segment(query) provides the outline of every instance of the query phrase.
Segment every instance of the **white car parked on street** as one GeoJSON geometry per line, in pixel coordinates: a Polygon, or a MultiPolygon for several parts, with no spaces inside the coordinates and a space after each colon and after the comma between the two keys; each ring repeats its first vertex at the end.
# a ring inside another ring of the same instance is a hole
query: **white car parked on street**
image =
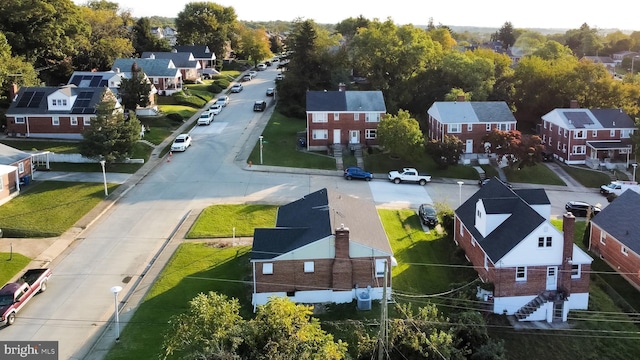
{"type": "Polygon", "coordinates": [[[181,134],[176,137],[171,147],[171,151],[186,151],[187,148],[192,145],[191,141],[191,137],[187,134],[181,134]]]}
{"type": "Polygon", "coordinates": [[[197,122],[198,125],[210,125],[211,121],[212,123],[214,119],[214,113],[210,112],[212,111],[205,110],[207,111],[202,112],[197,122]]]}
{"type": "Polygon", "coordinates": [[[219,115],[222,110],[223,106],[217,103],[215,103],[210,107],[209,111],[215,115],[219,115]]]}

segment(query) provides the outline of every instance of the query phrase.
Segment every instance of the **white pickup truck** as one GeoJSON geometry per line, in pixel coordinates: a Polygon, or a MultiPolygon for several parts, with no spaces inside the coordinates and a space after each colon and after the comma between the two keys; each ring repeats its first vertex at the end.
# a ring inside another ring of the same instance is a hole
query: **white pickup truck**
{"type": "Polygon", "coordinates": [[[618,196],[622,194],[625,191],[629,189],[634,191],[640,194],[640,186],[637,182],[633,181],[614,181],[610,183],[601,186],[600,191],[601,194],[606,195],[614,194],[618,196]]]}
{"type": "Polygon", "coordinates": [[[388,179],[393,182],[397,184],[404,182],[412,182],[417,183],[421,185],[425,185],[426,183],[431,181],[431,176],[427,174],[423,173],[419,173],[415,168],[403,168],[402,171],[398,171],[394,170],[388,173],[388,179]]]}

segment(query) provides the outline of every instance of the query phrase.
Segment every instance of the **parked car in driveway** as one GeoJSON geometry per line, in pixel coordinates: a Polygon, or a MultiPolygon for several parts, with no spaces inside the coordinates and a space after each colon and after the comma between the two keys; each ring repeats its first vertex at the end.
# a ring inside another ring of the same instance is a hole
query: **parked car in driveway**
{"type": "Polygon", "coordinates": [[[574,216],[585,217],[587,216],[587,212],[590,211],[593,215],[597,215],[601,211],[600,207],[588,203],[583,201],[570,201],[566,203],[565,208],[568,212],[571,212],[574,216]]]}
{"type": "Polygon", "coordinates": [[[344,178],[348,180],[355,179],[363,179],[367,181],[369,181],[373,178],[373,174],[362,169],[362,168],[354,166],[349,166],[351,167],[347,167],[344,171],[344,178]]]}
{"type": "Polygon", "coordinates": [[[253,111],[263,111],[265,110],[267,105],[265,101],[263,100],[259,100],[255,102],[253,107],[253,111]]]}
{"type": "Polygon", "coordinates": [[[437,212],[435,208],[432,204],[424,203],[419,206],[418,214],[422,223],[423,224],[429,227],[435,227],[438,223],[438,219],[437,212]]]}
{"type": "Polygon", "coordinates": [[[191,138],[189,134],[181,134],[176,137],[171,147],[171,151],[186,151],[187,148],[192,145],[191,138]]]}
{"type": "Polygon", "coordinates": [[[235,83],[231,88],[231,93],[238,93],[242,91],[243,89],[243,85],[239,83],[235,83]]]}

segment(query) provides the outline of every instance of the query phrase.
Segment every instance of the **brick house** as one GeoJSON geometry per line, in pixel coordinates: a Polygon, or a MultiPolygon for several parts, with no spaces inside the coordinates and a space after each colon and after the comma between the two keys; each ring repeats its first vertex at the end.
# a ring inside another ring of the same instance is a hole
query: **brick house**
{"type": "Polygon", "coordinates": [[[182,90],[182,73],[170,59],[151,59],[131,58],[127,59],[121,58],[115,60],[111,70],[117,72],[123,72],[130,71],[134,62],[143,71],[157,90],[159,95],[168,96],[174,93],[182,90]]]}
{"type": "Polygon", "coordinates": [[[32,178],[32,165],[31,154],[14,148],[4,144],[0,144],[0,205],[8,201],[20,192],[21,186],[28,185],[32,178]]]}
{"type": "MultiPolygon", "coordinates": [[[[385,264],[393,264],[392,251],[375,207],[372,203],[324,188],[278,208],[275,228],[255,228],[251,258],[253,273],[253,291],[252,302],[254,306],[265,304],[271,296],[287,296],[293,301],[301,303],[322,303],[326,302],[347,303],[366,294],[372,299],[381,299],[383,293],[385,264]]],[[[391,293],[391,270],[388,268],[387,294],[391,293]]]]}
{"type": "Polygon", "coordinates": [[[482,138],[494,128],[504,131],[516,130],[516,119],[506,103],[498,101],[494,102],[466,102],[464,96],[460,96],[456,102],[434,102],[427,112],[428,116],[428,133],[429,139],[442,141],[445,135],[454,136],[460,139],[465,145],[464,153],[469,154],[482,154],[486,152],[482,138]]]}
{"type": "Polygon", "coordinates": [[[563,231],[559,231],[549,222],[551,206],[544,189],[511,189],[498,179],[494,177],[455,211],[454,240],[459,247],[463,249],[467,258],[473,265],[482,281],[493,284],[493,289],[486,298],[492,305],[492,311],[498,314],[515,315],[519,321],[561,320],[566,321],[568,312],[573,309],[587,309],[589,294],[589,275],[592,258],[573,243],[575,217],[570,213],[563,216],[563,231]]]}
{"type": "MultiPolygon", "coordinates": [[[[38,138],[70,139],[81,140],[83,131],[91,124],[91,119],[96,113],[95,106],[103,100],[104,92],[113,93],[107,88],[78,87],[74,85],[65,85],[58,87],[25,87],[21,88],[7,110],[6,114],[7,120],[7,131],[8,135],[38,138]]],[[[115,108],[122,108],[114,96],[112,96],[115,108]]]]}
{"type": "Polygon", "coordinates": [[[584,56],[579,60],[582,61],[588,61],[592,62],[596,64],[602,64],[609,72],[614,73],[615,71],[616,62],[611,57],[607,56],[584,56]]]}
{"type": "Polygon", "coordinates": [[[547,148],[547,152],[552,152],[555,158],[568,164],[583,164],[595,169],[607,168],[612,169],[617,166],[628,167],[632,158],[633,148],[630,136],[635,132],[636,127],[632,118],[620,109],[584,109],[578,108],[578,104],[575,100],[570,103],[570,108],[555,109],[543,116],[540,128],[540,137],[547,148]]]}
{"type": "Polygon", "coordinates": [[[631,284],[640,289],[640,239],[638,235],[640,231],[640,223],[637,218],[640,208],[640,194],[633,191],[625,191],[590,221],[590,233],[589,250],[598,255],[631,284]]]}
{"type": "Polygon", "coordinates": [[[615,53],[612,56],[613,61],[619,66],[622,62],[624,58],[631,58],[635,57],[640,56],[640,53],[631,51],[623,51],[615,53]]]}
{"type": "Polygon", "coordinates": [[[198,70],[202,68],[201,63],[195,58],[191,52],[179,52],[175,49],[170,52],[143,52],[141,56],[142,59],[169,59],[181,73],[182,79],[187,80],[194,81],[200,77],[198,70]]]}
{"type": "Polygon", "coordinates": [[[342,84],[339,91],[308,91],[306,95],[307,141],[307,150],[318,151],[326,150],[337,145],[344,147],[369,146],[377,146],[377,128],[386,111],[383,95],[381,91],[346,91],[342,84]]]}

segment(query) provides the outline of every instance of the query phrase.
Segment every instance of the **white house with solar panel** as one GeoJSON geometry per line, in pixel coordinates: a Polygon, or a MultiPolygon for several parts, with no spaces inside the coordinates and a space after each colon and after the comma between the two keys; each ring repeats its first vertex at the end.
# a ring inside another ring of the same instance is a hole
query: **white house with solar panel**
{"type": "MultiPolygon", "coordinates": [[[[103,100],[103,92],[113,92],[107,87],[79,87],[75,85],[64,85],[59,87],[23,87],[17,93],[6,112],[7,122],[7,134],[11,136],[37,138],[72,139],[80,140],[85,129],[91,125],[91,119],[96,113],[95,106],[103,100]]],[[[113,96],[115,108],[121,108],[121,103],[113,96]]]]}
{"type": "Polygon", "coordinates": [[[633,147],[631,136],[636,130],[634,120],[621,109],[583,109],[578,107],[577,101],[572,101],[570,107],[555,109],[543,116],[539,132],[543,142],[546,146],[547,152],[551,152],[556,159],[568,164],[583,164],[594,169],[613,169],[618,167],[627,168],[634,162],[633,147]]]}

